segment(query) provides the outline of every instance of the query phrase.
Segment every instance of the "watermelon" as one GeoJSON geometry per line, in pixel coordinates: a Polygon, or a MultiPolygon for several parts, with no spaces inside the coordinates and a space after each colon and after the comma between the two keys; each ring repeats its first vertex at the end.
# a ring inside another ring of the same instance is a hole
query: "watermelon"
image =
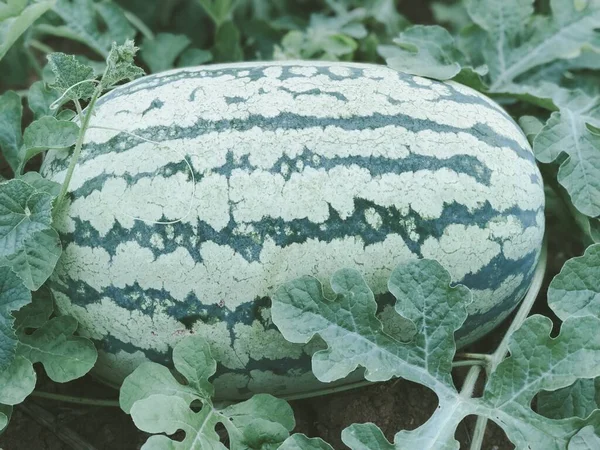
{"type": "MultiPolygon", "coordinates": [[[[377,296],[380,316],[389,328],[397,325],[386,283],[394,266],[413,258],[434,258],[447,268],[455,281],[472,288],[474,300],[468,307],[469,317],[457,336],[461,345],[474,341],[492,329],[514,309],[529,286],[540,250],[544,228],[544,187],[530,147],[522,131],[501,107],[472,89],[453,82],[438,82],[398,72],[384,66],[341,62],[253,62],[180,69],[145,77],[113,90],[99,99],[64,208],[58,214],[57,225],[65,249],[50,283],[59,313],[73,315],[80,323],[80,333],[92,339],[100,350],[95,376],[116,386],[142,362],[150,360],[170,365],[171,350],[184,335],[206,336],[219,363],[214,381],[219,399],[241,398],[257,391],[278,394],[315,393],[324,387],[310,373],[310,356],[321,344],[302,346],[286,342],[270,320],[269,296],[284,282],[310,274],[326,283],[333,272],[345,266],[359,269],[377,296]]],[[[53,151],[46,156],[41,172],[54,181],[63,182],[70,157],[65,152],[53,151]]]]}

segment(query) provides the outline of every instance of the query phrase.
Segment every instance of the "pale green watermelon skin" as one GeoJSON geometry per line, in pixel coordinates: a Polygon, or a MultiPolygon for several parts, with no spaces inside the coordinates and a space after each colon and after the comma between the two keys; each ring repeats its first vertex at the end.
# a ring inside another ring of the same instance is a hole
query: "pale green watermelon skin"
{"type": "MultiPolygon", "coordinates": [[[[206,336],[219,363],[215,383],[219,398],[241,398],[257,391],[278,394],[311,393],[324,387],[309,373],[311,348],[287,343],[270,322],[269,297],[280,284],[303,275],[314,275],[324,282],[340,267],[356,267],[378,296],[384,321],[392,320],[385,291],[387,278],[397,263],[421,257],[438,259],[450,272],[454,280],[472,288],[474,298],[465,327],[459,332],[460,344],[474,341],[494,327],[512,311],[528,287],[540,252],[544,226],[544,187],[530,147],[520,128],[497,104],[471,89],[452,82],[443,83],[403,74],[383,66],[350,63],[292,62],[228,64],[176,70],[142,78],[114,90],[100,99],[70,189],[69,201],[57,223],[65,250],[50,284],[59,311],[79,319],[81,333],[95,340],[100,354],[95,374],[116,386],[143,361],[150,360],[169,364],[172,347],[188,333],[206,336]]],[[[69,159],[63,152],[49,152],[41,172],[57,182],[63,181],[69,159]]]]}

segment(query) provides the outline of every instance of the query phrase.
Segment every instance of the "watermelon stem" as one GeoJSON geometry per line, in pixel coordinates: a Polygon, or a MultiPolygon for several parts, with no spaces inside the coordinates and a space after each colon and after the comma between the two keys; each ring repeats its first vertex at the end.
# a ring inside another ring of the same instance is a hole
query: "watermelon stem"
{"type": "Polygon", "coordinates": [[[460,361],[456,361],[452,362],[452,366],[453,368],[469,366],[486,366],[487,362],[484,360],[462,360],[460,361]]]}
{"type": "Polygon", "coordinates": [[[80,119],[81,125],[73,154],[60,192],[56,204],[58,206],[62,203],[66,195],[73,173],[81,152],[86,132],[89,126],[95,104],[104,89],[101,81],[97,86],[91,99],[86,109],[85,113],[81,110],[81,106],[78,101],[75,101],[76,108],[80,119]]]}
{"type": "Polygon", "coordinates": [[[90,405],[95,406],[116,407],[120,407],[119,400],[97,399],[74,396],[59,394],[51,393],[43,391],[34,390],[31,394],[31,396],[45,399],[77,404],[90,405]]]}

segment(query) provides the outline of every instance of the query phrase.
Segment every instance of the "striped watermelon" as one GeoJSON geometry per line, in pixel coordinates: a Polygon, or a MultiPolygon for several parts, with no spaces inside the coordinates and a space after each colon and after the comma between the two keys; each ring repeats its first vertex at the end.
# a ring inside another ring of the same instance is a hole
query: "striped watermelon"
{"type": "MultiPolygon", "coordinates": [[[[321,62],[236,63],[176,70],[142,78],[112,91],[99,100],[70,189],[70,199],[57,221],[65,249],[51,284],[59,311],[79,319],[82,333],[96,341],[100,354],[96,376],[115,385],[146,359],[169,364],[171,348],[186,334],[205,335],[220,363],[215,381],[219,398],[235,398],[259,391],[276,393],[313,392],[321,387],[310,374],[310,354],[318,345],[304,347],[287,343],[270,322],[269,297],[281,283],[309,273],[325,281],[340,267],[358,267],[378,297],[382,319],[394,327],[391,301],[385,292],[388,274],[400,262],[419,257],[438,259],[451,273],[454,280],[473,288],[474,302],[469,308],[470,317],[459,335],[461,344],[473,341],[497,325],[515,307],[529,285],[539,253],[544,227],[542,181],[526,138],[510,117],[494,102],[461,84],[437,82],[396,72],[384,66],[321,62]]],[[[51,180],[63,181],[69,157],[63,152],[49,152],[42,170],[51,180]]]]}

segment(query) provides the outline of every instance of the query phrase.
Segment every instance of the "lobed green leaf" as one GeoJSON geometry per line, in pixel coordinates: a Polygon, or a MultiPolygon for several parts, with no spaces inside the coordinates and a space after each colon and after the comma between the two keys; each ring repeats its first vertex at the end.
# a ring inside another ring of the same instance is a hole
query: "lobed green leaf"
{"type": "Polygon", "coordinates": [[[194,448],[225,449],[215,428],[220,422],[228,432],[231,450],[258,448],[275,450],[288,436],[295,425],[291,408],[285,401],[266,394],[257,395],[246,401],[220,409],[214,407],[211,398],[214,389],[208,380],[216,372],[216,362],[212,356],[207,342],[199,336],[189,336],[180,341],[175,347],[173,353],[174,365],[179,374],[177,380],[166,367],[153,363],[142,364],[124,381],[120,394],[121,409],[131,414],[137,427],[149,433],[165,433],[170,435],[181,429],[186,433],[183,441],[174,441],[166,436],[151,436],[142,449],[190,449],[194,448]],[[197,413],[189,407],[195,401],[199,401],[203,406],[197,413]],[[180,377],[185,380],[185,385],[179,382],[180,377]]]}
{"type": "Polygon", "coordinates": [[[18,277],[11,271],[9,267],[0,267],[0,373],[6,370],[14,360],[17,348],[18,340],[13,328],[15,320],[12,313],[31,302],[31,294],[18,277]]]}

